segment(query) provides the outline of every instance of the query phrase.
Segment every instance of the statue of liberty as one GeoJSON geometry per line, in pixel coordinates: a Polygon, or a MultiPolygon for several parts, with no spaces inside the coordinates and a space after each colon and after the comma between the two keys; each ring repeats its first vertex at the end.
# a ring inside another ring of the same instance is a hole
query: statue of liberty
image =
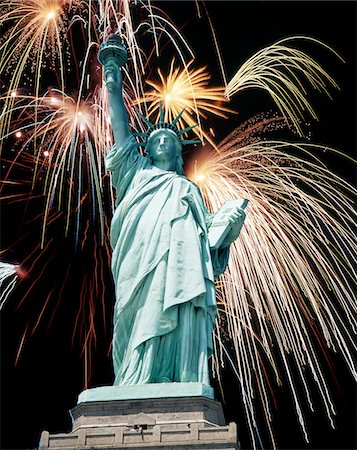
{"type": "Polygon", "coordinates": [[[113,359],[116,385],[137,385],[149,383],[178,382],[199,382],[210,386],[208,362],[213,350],[212,335],[216,316],[215,277],[224,272],[228,261],[230,244],[238,237],[244,221],[245,215],[242,208],[235,206],[226,213],[227,232],[218,246],[211,246],[208,231],[215,216],[207,211],[199,188],[184,175],[182,153],[182,145],[193,142],[182,138],[189,130],[178,130],[178,117],[171,123],[165,123],[162,113],[158,124],[153,124],[144,118],[148,131],[142,135],[144,142],[138,142],[135,135],[129,131],[129,122],[122,95],[122,73],[120,67],[126,62],[126,51],[118,36],[112,36],[101,46],[98,58],[103,65],[106,84],[109,94],[109,111],[115,144],[106,157],[106,167],[112,174],[112,182],[116,192],[116,207],[111,226],[112,264],[116,300],[114,312],[113,359]],[[140,144],[145,150],[145,156],[138,151],[140,144]]]}

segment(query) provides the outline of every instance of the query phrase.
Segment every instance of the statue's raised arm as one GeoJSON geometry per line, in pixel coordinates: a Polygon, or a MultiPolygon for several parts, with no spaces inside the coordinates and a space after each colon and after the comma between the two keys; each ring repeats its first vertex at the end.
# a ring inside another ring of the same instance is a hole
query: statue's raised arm
{"type": "Polygon", "coordinates": [[[109,113],[115,142],[118,148],[123,146],[130,134],[128,116],[124,105],[122,89],[122,75],[121,68],[127,60],[127,50],[119,35],[112,35],[99,47],[98,58],[99,62],[104,66],[104,75],[106,84],[109,94],[109,113]]]}

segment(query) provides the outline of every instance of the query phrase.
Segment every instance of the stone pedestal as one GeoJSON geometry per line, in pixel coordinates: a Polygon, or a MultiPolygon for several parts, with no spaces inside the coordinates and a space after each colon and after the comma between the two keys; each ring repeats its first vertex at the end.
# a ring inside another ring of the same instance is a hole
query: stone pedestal
{"type": "Polygon", "coordinates": [[[212,399],[211,388],[197,383],[171,383],[163,385],[149,385],[138,386],[134,390],[123,387],[112,387],[98,388],[85,391],[79,396],[78,404],[71,412],[73,422],[72,431],[67,434],[58,434],[50,435],[46,430],[42,433],[39,450],[46,450],[75,449],[79,450],[94,449],[110,450],[117,449],[137,449],[146,448],[154,450],[186,450],[203,449],[216,450],[220,449],[231,450],[239,449],[237,437],[237,428],[235,423],[225,424],[222,408],[220,403],[212,399]],[[166,396],[161,398],[154,396],[160,392],[160,386],[166,391],[166,396]],[[130,395],[135,398],[124,398],[130,395]],[[150,398],[142,398],[146,394],[150,398]]]}

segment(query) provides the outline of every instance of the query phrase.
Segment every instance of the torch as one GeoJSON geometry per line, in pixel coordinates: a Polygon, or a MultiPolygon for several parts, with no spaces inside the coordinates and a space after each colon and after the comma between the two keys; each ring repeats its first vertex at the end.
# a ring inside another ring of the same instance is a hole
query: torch
{"type": "Polygon", "coordinates": [[[114,83],[115,69],[120,68],[127,62],[128,57],[128,53],[127,48],[124,43],[121,37],[117,34],[113,34],[108,37],[108,40],[102,43],[99,47],[98,53],[97,57],[100,64],[106,67],[106,84],[109,91],[111,91],[111,88],[114,83]],[[109,60],[111,59],[115,60],[117,67],[111,65],[109,60]]]}

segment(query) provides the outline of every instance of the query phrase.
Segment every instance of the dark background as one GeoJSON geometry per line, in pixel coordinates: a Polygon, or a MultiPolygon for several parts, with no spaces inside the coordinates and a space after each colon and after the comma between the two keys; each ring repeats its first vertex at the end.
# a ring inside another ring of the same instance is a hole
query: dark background
{"type": "MultiPolygon", "coordinates": [[[[63,237],[59,226],[55,252],[41,285],[34,288],[21,306],[17,307],[33,280],[21,284],[2,311],[1,326],[1,449],[24,449],[37,447],[42,429],[53,433],[70,431],[70,417],[68,411],[75,406],[77,396],[85,386],[84,361],[80,339],[72,339],[73,324],[78,307],[78,280],[82,275],[84,260],[73,257],[73,243],[63,237]],[[57,286],[59,303],[52,306],[52,313],[46,316],[36,332],[26,337],[21,355],[16,365],[15,360],[29,316],[38,306],[51,285],[57,286]],[[65,284],[65,268],[72,254],[71,272],[65,284]],[[61,296],[58,287],[64,285],[61,296]]],[[[295,35],[307,35],[319,39],[333,47],[345,60],[345,65],[325,49],[310,45],[297,45],[315,57],[338,83],[341,89],[332,93],[332,99],[310,92],[311,98],[321,121],[310,123],[311,141],[336,148],[355,157],[356,91],[356,2],[264,2],[211,1],[206,4],[218,36],[229,80],[241,64],[256,51],[282,38],[295,35]]],[[[337,410],[336,431],[330,428],[321,403],[311,381],[316,410],[311,414],[305,407],[305,415],[311,440],[310,444],[305,443],[294,412],[289,392],[283,387],[275,390],[274,427],[279,449],[355,449],[355,389],[353,380],[339,355],[330,353],[332,369],[322,362],[337,410]]],[[[206,17],[197,18],[195,5],[191,1],[173,2],[157,2],[158,6],[167,12],[186,37],[197,57],[196,66],[207,65],[212,75],[212,85],[221,85],[222,81],[206,17]]],[[[229,106],[239,111],[239,115],[226,120],[210,118],[206,125],[214,127],[218,142],[237,126],[257,113],[274,110],[274,106],[265,92],[247,91],[234,98],[229,106]]],[[[27,206],[5,205],[2,209],[3,234],[2,245],[6,249],[26,231],[35,241],[38,237],[37,225],[26,222],[28,208],[37,208],[33,203],[27,206]]],[[[248,449],[250,445],[238,385],[228,365],[223,371],[224,409],[227,421],[237,420],[242,447],[248,449]]],[[[110,326],[106,330],[98,321],[98,337],[91,361],[92,370],[90,386],[104,385],[113,382],[110,353],[110,326]]],[[[343,159],[325,155],[326,163],[350,182],[355,184],[355,168],[343,159]]],[[[111,278],[107,272],[105,279],[107,307],[106,320],[110,325],[112,304],[111,278]]],[[[14,260],[21,261],[30,250],[30,243],[13,251],[14,260]]],[[[171,52],[168,46],[162,53],[159,65],[164,68],[171,61],[171,52]]],[[[51,234],[56,236],[56,227],[51,234]]]]}

